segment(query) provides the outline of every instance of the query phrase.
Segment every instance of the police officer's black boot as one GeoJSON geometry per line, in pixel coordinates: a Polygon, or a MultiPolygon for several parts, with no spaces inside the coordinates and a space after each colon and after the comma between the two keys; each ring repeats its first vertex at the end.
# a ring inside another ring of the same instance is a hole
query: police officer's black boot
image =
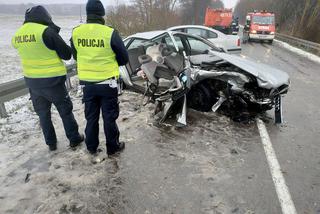
{"type": "Polygon", "coordinates": [[[118,149],[111,151],[108,150],[107,152],[108,156],[111,156],[116,154],[124,150],[125,148],[125,143],[123,142],[119,142],[119,146],[118,149]]]}
{"type": "Polygon", "coordinates": [[[49,151],[53,151],[57,150],[57,144],[50,144],[49,146],[48,144],[49,150],[49,151]]]}
{"type": "Polygon", "coordinates": [[[80,134],[80,136],[78,140],[76,141],[70,141],[70,147],[73,148],[74,148],[81,144],[84,140],[84,135],[82,134],[80,134]]]}

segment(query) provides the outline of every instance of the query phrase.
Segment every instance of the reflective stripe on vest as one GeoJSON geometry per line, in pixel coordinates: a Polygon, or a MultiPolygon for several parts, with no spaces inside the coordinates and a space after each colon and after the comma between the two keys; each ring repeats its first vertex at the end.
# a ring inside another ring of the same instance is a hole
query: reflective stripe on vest
{"type": "Polygon", "coordinates": [[[74,46],[77,51],[77,61],[78,75],[80,80],[92,82],[102,81],[114,77],[119,77],[119,67],[114,53],[111,47],[111,40],[113,29],[107,26],[99,24],[93,24],[83,24],[75,28],[73,32],[72,38],[74,46]]]}
{"type": "Polygon", "coordinates": [[[43,41],[42,36],[47,26],[35,23],[26,23],[17,31],[15,35],[12,39],[12,45],[17,49],[20,56],[22,65],[23,71],[24,76],[30,78],[48,78],[66,75],[66,68],[61,60],[58,56],[56,52],[47,48],[43,41]]]}

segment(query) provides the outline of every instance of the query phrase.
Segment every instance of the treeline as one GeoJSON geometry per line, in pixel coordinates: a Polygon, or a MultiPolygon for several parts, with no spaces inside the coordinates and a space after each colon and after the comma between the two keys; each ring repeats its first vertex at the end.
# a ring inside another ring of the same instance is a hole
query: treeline
{"type": "MultiPolygon", "coordinates": [[[[50,14],[55,15],[63,15],[61,16],[72,15],[79,16],[81,9],[82,14],[85,14],[85,5],[75,4],[47,4],[49,5],[44,5],[50,13],[50,14]]],[[[32,7],[36,5],[34,4],[0,4],[0,14],[19,15],[23,15],[27,9],[32,7]]]]}
{"type": "Polygon", "coordinates": [[[204,24],[204,18],[206,7],[219,8],[223,8],[224,6],[221,0],[150,0],[131,0],[130,4],[122,4],[109,8],[106,18],[107,23],[115,28],[124,35],[129,35],[138,32],[154,30],[165,29],[168,27],[181,24],[204,24]]]}
{"type": "Polygon", "coordinates": [[[275,12],[276,16],[276,22],[278,25],[277,31],[286,34],[294,36],[300,38],[320,43],[320,0],[240,0],[235,8],[235,16],[238,16],[240,20],[244,23],[247,12],[255,10],[264,10],[264,9],[275,12]]]}

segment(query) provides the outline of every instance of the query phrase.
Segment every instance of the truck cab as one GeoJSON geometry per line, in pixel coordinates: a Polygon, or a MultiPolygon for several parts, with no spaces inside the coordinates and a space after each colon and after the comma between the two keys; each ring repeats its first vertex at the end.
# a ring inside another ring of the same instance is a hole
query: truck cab
{"type": "Polygon", "coordinates": [[[267,42],[272,43],[275,37],[275,17],[274,13],[265,11],[260,11],[262,12],[256,12],[248,13],[247,17],[246,18],[246,28],[248,29],[249,33],[249,41],[256,40],[265,41],[269,41],[267,42]]]}

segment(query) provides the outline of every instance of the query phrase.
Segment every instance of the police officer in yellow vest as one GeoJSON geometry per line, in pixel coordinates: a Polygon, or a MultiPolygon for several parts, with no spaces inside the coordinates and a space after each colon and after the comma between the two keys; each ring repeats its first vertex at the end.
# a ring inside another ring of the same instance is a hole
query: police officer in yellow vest
{"type": "Polygon", "coordinates": [[[121,38],[115,30],[105,25],[105,21],[103,17],[106,13],[100,0],[89,0],[86,7],[87,13],[87,23],[74,28],[71,40],[71,46],[73,50],[73,57],[77,60],[78,74],[80,80],[80,84],[84,85],[83,92],[83,101],[85,105],[85,115],[87,122],[85,131],[86,137],[85,141],[89,152],[93,155],[97,154],[99,143],[99,121],[100,109],[102,111],[107,147],[107,154],[112,155],[124,149],[124,142],[119,142],[119,132],[116,121],[119,115],[118,95],[117,86],[117,80],[119,77],[119,66],[124,65],[128,62],[128,54],[121,38]]]}
{"type": "Polygon", "coordinates": [[[12,40],[12,44],[18,51],[21,60],[24,77],[30,92],[31,98],[35,111],[38,115],[46,143],[49,147],[49,151],[57,150],[57,137],[51,119],[51,105],[55,105],[62,119],[65,131],[70,143],[71,148],[79,145],[84,139],[83,135],[80,135],[78,131],[78,125],[72,112],[73,106],[65,86],[66,74],[66,69],[64,64],[61,59],[68,60],[71,58],[71,50],[59,35],[60,28],[53,23],[50,15],[44,7],[40,6],[35,6],[26,11],[24,25],[18,29],[12,40]]]}

